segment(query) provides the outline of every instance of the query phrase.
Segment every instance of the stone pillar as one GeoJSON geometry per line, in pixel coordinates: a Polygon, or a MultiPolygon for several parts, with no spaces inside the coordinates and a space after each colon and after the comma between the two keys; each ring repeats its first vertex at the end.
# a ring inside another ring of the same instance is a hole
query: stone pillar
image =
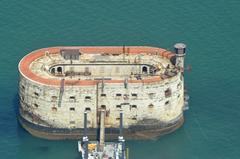
{"type": "Polygon", "coordinates": [[[101,110],[100,119],[100,151],[103,151],[104,149],[104,148],[105,142],[104,144],[105,140],[105,110],[103,109],[101,110]]]}

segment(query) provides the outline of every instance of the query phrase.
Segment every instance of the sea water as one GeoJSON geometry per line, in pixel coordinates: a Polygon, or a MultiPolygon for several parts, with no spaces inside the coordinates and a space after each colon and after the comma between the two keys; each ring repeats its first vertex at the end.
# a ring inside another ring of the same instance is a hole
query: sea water
{"type": "Polygon", "coordinates": [[[147,0],[91,0],[87,1],[75,0],[68,1],[64,0],[53,1],[47,0],[36,1],[28,0],[0,0],[0,132],[0,159],[75,159],[80,158],[77,148],[77,141],[50,141],[33,137],[22,128],[17,121],[16,115],[18,106],[18,63],[21,58],[32,50],[51,46],[88,45],[92,46],[99,45],[143,45],[161,47],[171,50],[175,42],[183,42],[187,44],[186,66],[191,64],[192,72],[185,71],[185,82],[190,98],[189,105],[190,109],[185,112],[185,124],[175,132],[157,139],[134,141],[128,140],[126,144],[129,149],[129,159],[238,159],[240,155],[240,66],[240,0],[234,0],[147,0]]]}

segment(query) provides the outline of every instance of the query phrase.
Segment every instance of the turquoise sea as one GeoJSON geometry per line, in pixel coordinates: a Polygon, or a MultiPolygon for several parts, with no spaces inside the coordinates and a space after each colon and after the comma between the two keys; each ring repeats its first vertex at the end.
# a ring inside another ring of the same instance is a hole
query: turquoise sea
{"type": "Polygon", "coordinates": [[[175,132],[155,140],[143,141],[127,141],[127,145],[130,149],[130,159],[240,159],[240,44],[240,0],[234,0],[135,0],[84,0],[43,0],[39,1],[27,0],[0,0],[0,121],[0,159],[76,159],[80,157],[77,151],[77,141],[49,141],[33,137],[19,126],[16,117],[18,102],[18,61],[30,51],[44,47],[66,45],[146,45],[171,49],[175,42],[184,42],[188,45],[186,63],[192,65],[192,71],[185,74],[186,86],[190,95],[190,109],[185,112],[186,120],[184,126],[175,132]]]}

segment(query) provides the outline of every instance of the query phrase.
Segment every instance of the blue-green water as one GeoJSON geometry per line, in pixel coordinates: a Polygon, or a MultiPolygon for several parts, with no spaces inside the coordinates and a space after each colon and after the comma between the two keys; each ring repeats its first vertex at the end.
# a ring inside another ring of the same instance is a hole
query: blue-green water
{"type": "Polygon", "coordinates": [[[40,159],[75,159],[79,157],[76,141],[49,141],[36,138],[31,136],[18,125],[16,118],[16,113],[18,104],[17,91],[18,76],[17,65],[20,59],[30,51],[43,47],[65,45],[144,45],[157,46],[171,49],[174,42],[185,42],[188,46],[186,63],[192,65],[192,72],[186,73],[186,85],[191,97],[190,102],[190,109],[185,113],[186,121],[183,127],[177,131],[156,140],[144,141],[128,141],[127,145],[130,149],[130,159],[238,159],[240,155],[240,88],[239,84],[240,80],[239,70],[240,66],[240,54],[239,50],[240,36],[240,0],[209,0],[205,1],[179,0],[134,0],[100,0],[81,1],[77,0],[66,1],[61,0],[55,1],[43,0],[39,1],[23,0],[0,0],[0,80],[0,159],[25,159],[29,158],[40,159]]]}

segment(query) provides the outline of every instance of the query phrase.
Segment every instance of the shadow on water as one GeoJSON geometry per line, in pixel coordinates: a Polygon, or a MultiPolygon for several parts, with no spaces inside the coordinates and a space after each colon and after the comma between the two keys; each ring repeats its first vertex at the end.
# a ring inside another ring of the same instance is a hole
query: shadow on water
{"type": "Polygon", "coordinates": [[[19,110],[20,103],[19,102],[19,96],[17,92],[14,96],[13,101],[12,107],[13,107],[15,117],[17,124],[16,130],[17,132],[16,131],[17,136],[21,138],[21,137],[26,136],[27,132],[25,129],[23,129],[18,120],[19,110]]]}
{"type": "MultiPolygon", "coordinates": [[[[16,125],[16,133],[17,137],[19,140],[22,146],[27,145],[28,142],[25,142],[25,139],[30,137],[31,139],[31,136],[21,125],[18,120],[19,112],[19,107],[20,105],[19,100],[19,96],[17,92],[14,96],[13,101],[12,107],[13,107],[15,118],[17,124],[16,125]]],[[[32,148],[36,149],[38,151],[43,152],[47,152],[49,151],[49,147],[44,145],[40,145],[42,146],[33,146],[32,148]]]]}
{"type": "Polygon", "coordinates": [[[19,107],[19,97],[18,93],[15,93],[13,100],[13,106],[12,104],[13,108],[13,109],[16,115],[17,116],[19,112],[18,105],[19,107]]]}

